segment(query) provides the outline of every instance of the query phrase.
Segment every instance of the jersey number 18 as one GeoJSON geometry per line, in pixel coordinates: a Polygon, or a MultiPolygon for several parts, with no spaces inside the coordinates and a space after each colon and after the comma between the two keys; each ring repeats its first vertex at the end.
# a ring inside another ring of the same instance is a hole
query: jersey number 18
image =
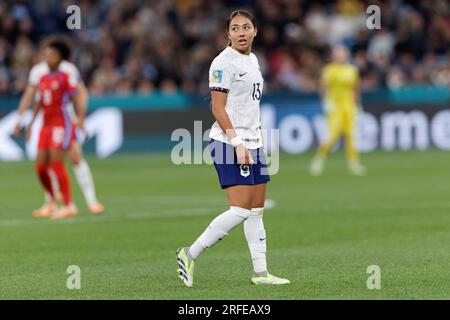
{"type": "Polygon", "coordinates": [[[44,105],[50,105],[52,102],[52,94],[51,90],[45,89],[43,92],[43,101],[44,105]]]}

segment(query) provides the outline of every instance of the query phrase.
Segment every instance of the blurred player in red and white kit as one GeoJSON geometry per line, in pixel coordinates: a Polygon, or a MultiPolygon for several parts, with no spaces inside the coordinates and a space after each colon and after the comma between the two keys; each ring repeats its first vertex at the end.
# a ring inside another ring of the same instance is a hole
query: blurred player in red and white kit
{"type": "Polygon", "coordinates": [[[40,96],[39,104],[35,110],[31,126],[38,111],[42,108],[44,112],[44,122],[39,141],[37,162],[37,169],[40,170],[39,174],[45,186],[48,177],[50,189],[46,187],[46,202],[41,208],[34,211],[32,216],[41,217],[63,217],[75,215],[77,210],[74,204],[68,205],[69,195],[64,181],[64,174],[57,163],[62,161],[68,152],[74,169],[75,176],[85,198],[90,211],[95,214],[101,214],[104,210],[103,205],[98,202],[90,169],[83,155],[81,146],[75,139],[75,127],[84,132],[82,118],[87,107],[88,93],[75,65],[67,61],[70,56],[70,48],[65,41],[58,39],[49,40],[45,48],[46,61],[37,64],[30,70],[29,83],[19,105],[18,112],[18,120],[14,131],[16,135],[20,132],[23,114],[33,101],[37,91],[40,96]],[[78,120],[71,107],[67,92],[60,93],[58,86],[63,84],[67,77],[67,89],[75,89],[72,99],[76,106],[78,115],[78,120]],[[55,190],[55,183],[59,187],[64,205],[63,210],[57,210],[55,198],[59,191],[55,190]],[[57,176],[56,182],[52,185],[48,168],[57,176]],[[46,88],[50,78],[55,85],[46,88]],[[56,157],[58,161],[51,161],[52,156],[56,157]],[[50,132],[48,127],[54,127],[50,132]],[[51,79],[58,74],[57,78],[51,79]],[[51,117],[49,112],[54,113],[51,117]]]}

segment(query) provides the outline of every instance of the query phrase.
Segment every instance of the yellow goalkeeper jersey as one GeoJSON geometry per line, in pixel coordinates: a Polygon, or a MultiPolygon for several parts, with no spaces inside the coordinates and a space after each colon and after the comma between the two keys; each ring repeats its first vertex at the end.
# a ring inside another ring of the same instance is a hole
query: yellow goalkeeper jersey
{"type": "Polygon", "coordinates": [[[355,108],[355,88],[359,82],[359,73],[357,68],[350,64],[340,64],[332,62],[325,66],[322,73],[322,83],[326,85],[326,98],[330,100],[336,108],[355,108]]]}

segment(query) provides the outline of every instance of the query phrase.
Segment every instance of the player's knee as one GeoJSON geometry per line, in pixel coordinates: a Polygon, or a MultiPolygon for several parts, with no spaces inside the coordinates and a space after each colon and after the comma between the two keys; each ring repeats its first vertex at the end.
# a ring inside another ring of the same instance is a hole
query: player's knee
{"type": "Polygon", "coordinates": [[[230,206],[230,211],[235,215],[245,220],[246,219],[251,215],[251,207],[247,209],[247,208],[235,206],[230,206]]]}
{"type": "Polygon", "coordinates": [[[70,159],[73,165],[77,165],[81,163],[83,160],[83,153],[81,147],[77,144],[79,143],[75,143],[71,146],[69,157],[70,155],[70,159]]]}
{"type": "Polygon", "coordinates": [[[82,162],[83,158],[81,154],[77,152],[71,152],[70,157],[70,159],[73,165],[78,165],[82,162]]]}
{"type": "Polygon", "coordinates": [[[70,159],[72,163],[74,166],[78,166],[81,162],[81,159],[76,157],[70,157],[70,159]]]}
{"type": "Polygon", "coordinates": [[[253,215],[262,215],[264,211],[265,199],[255,199],[252,204],[251,213],[253,215]]]}
{"type": "Polygon", "coordinates": [[[234,206],[230,206],[230,208],[227,214],[231,214],[235,217],[229,217],[234,222],[230,223],[224,223],[222,215],[217,217],[213,220],[205,231],[200,237],[199,239],[202,244],[205,248],[209,248],[213,246],[218,242],[223,239],[227,236],[229,231],[231,230],[240,223],[246,220],[250,215],[251,211],[244,208],[234,206]]]}
{"type": "Polygon", "coordinates": [[[239,199],[235,200],[230,200],[230,208],[232,207],[241,208],[247,210],[251,210],[252,208],[252,203],[251,199],[239,199]]]}

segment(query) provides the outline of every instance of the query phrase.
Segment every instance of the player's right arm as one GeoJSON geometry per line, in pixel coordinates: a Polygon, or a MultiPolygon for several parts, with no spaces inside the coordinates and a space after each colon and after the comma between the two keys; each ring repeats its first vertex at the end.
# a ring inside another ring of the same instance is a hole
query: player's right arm
{"type": "Polygon", "coordinates": [[[328,95],[328,91],[330,84],[330,78],[331,78],[329,65],[328,67],[328,65],[323,69],[320,81],[319,88],[319,93],[322,104],[325,114],[329,114],[334,111],[334,107],[332,103],[332,102],[327,95],[328,95]]]}
{"type": "Polygon", "coordinates": [[[226,102],[228,94],[227,93],[213,90],[211,91],[212,107],[212,112],[215,119],[221,128],[226,134],[231,141],[237,141],[235,146],[237,158],[239,164],[252,164],[253,161],[249,152],[242,142],[239,143],[239,138],[236,133],[229,117],[225,109],[226,102]]]}
{"type": "Polygon", "coordinates": [[[18,136],[20,132],[21,125],[25,111],[29,108],[33,101],[37,90],[37,86],[29,84],[26,88],[24,93],[21,98],[18,108],[18,115],[16,124],[13,132],[14,136],[18,136]]]}
{"type": "Polygon", "coordinates": [[[253,163],[250,153],[238,136],[229,117],[229,116],[225,109],[228,96],[229,89],[231,85],[232,75],[228,65],[222,62],[214,60],[211,66],[209,78],[209,86],[211,93],[211,103],[212,113],[215,119],[222,130],[227,136],[235,147],[238,164],[246,164],[248,165],[253,163]]]}
{"type": "Polygon", "coordinates": [[[32,118],[25,130],[25,139],[28,140],[30,139],[31,135],[31,130],[34,123],[40,110],[41,110],[42,106],[40,102],[40,101],[36,103],[33,109],[33,113],[32,118]]]}

